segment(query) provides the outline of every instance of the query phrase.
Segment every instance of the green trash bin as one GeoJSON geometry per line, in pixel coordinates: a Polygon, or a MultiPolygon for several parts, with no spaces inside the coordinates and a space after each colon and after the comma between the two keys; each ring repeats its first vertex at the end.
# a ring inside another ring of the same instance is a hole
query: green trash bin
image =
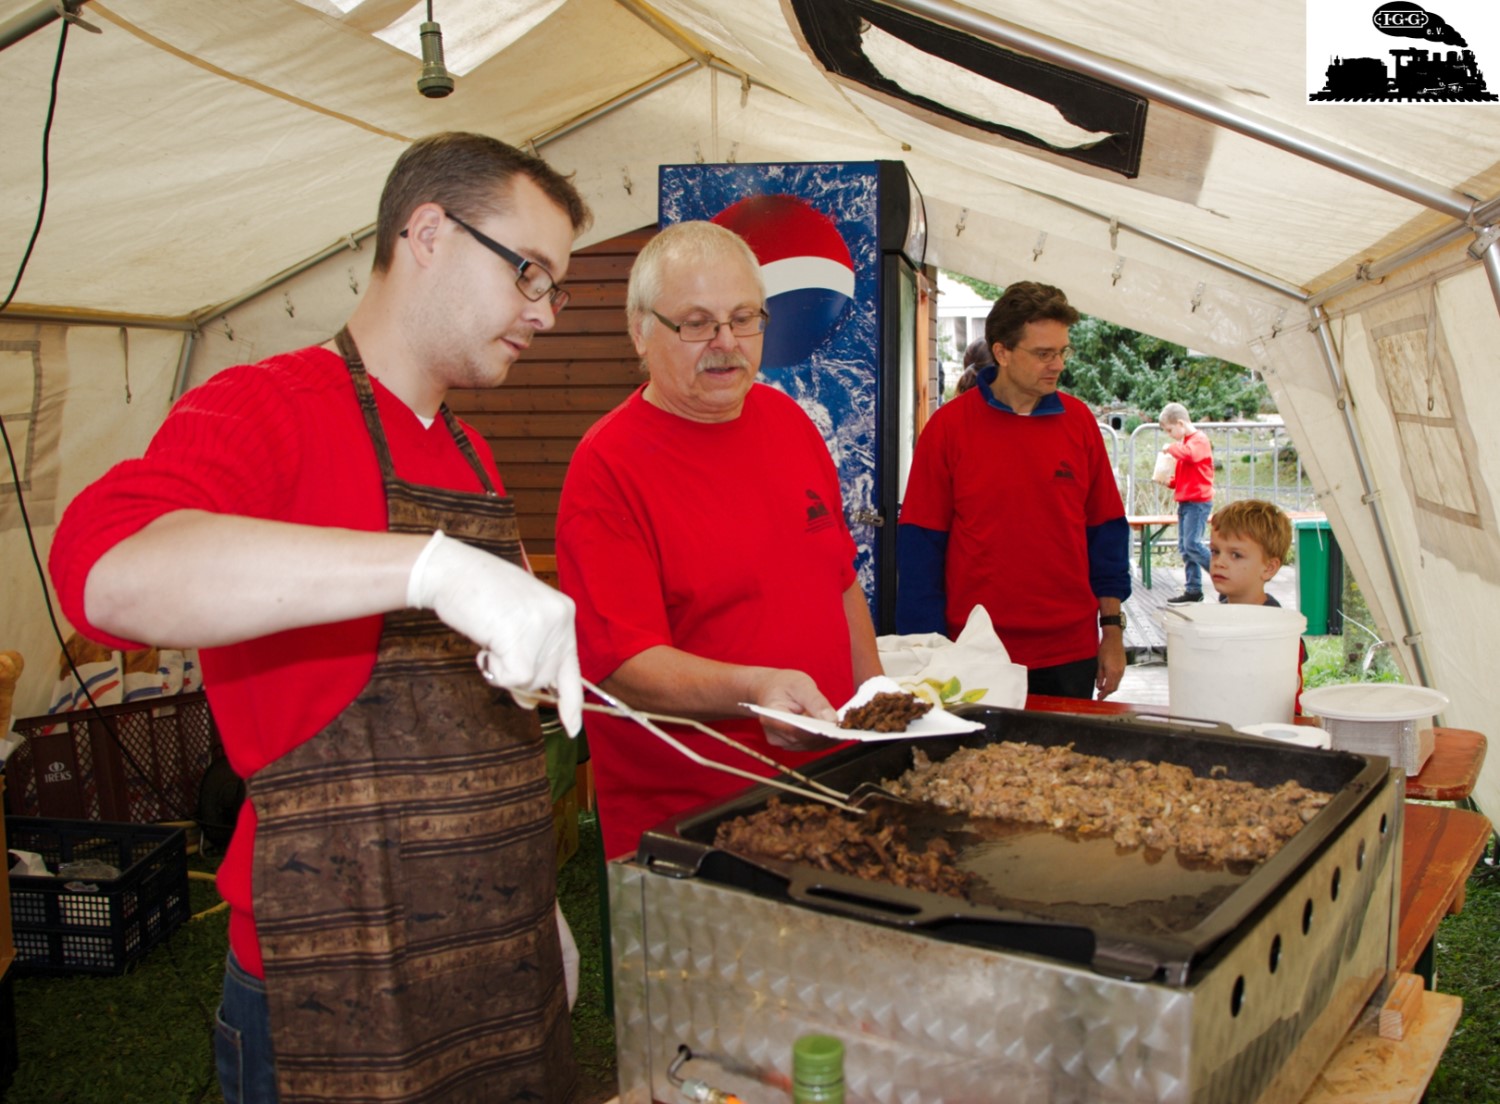
{"type": "Polygon", "coordinates": [[[1343,579],[1333,579],[1333,568],[1337,563],[1341,574],[1342,562],[1327,519],[1298,519],[1293,522],[1298,581],[1299,609],[1307,621],[1307,635],[1328,635],[1330,631],[1330,612],[1339,609],[1343,579]]]}

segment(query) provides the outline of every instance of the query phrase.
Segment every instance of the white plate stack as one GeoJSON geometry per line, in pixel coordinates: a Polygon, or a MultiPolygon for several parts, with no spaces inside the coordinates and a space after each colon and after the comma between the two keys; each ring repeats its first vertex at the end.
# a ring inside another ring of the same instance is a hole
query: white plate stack
{"type": "Polygon", "coordinates": [[[1332,749],[1386,756],[1409,776],[1418,774],[1433,750],[1432,717],[1449,704],[1446,694],[1430,688],[1391,683],[1356,683],[1323,687],[1303,692],[1301,701],[1304,713],[1316,715],[1330,735],[1332,749]]]}

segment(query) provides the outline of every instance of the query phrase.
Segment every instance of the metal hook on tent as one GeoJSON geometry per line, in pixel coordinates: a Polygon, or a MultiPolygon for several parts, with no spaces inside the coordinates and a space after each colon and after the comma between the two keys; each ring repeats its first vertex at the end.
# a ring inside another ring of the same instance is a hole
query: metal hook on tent
{"type": "Polygon", "coordinates": [[[693,161],[700,165],[703,164],[703,146],[696,142],[693,142],[693,161]]]}
{"type": "Polygon", "coordinates": [[[295,318],[295,308],[290,298],[289,293],[283,292],[284,308],[289,317],[295,318]]]}
{"type": "Polygon", "coordinates": [[[955,226],[955,238],[960,237],[966,228],[966,223],[968,210],[966,207],[961,209],[958,219],[955,226]]]}
{"type": "Polygon", "coordinates": [[[1118,257],[1111,273],[1111,282],[1112,286],[1117,285],[1122,276],[1126,258],[1118,257]]]}
{"type": "Polygon", "coordinates": [[[348,282],[352,293],[358,296],[360,289],[358,279],[352,267],[347,270],[348,276],[348,282]]]}
{"type": "Polygon", "coordinates": [[[1283,326],[1287,312],[1286,308],[1281,308],[1278,312],[1273,322],[1271,330],[1271,335],[1272,339],[1276,338],[1279,334],[1283,326]]]}
{"type": "Polygon", "coordinates": [[[1119,228],[1119,221],[1117,217],[1110,217],[1109,224],[1110,247],[1113,252],[1117,247],[1119,228]]]}
{"type": "Polygon", "coordinates": [[[726,162],[731,164],[736,163],[738,146],[739,142],[737,141],[732,144],[727,156],[725,157],[726,162]]]}
{"type": "Polygon", "coordinates": [[[1205,283],[1200,281],[1196,286],[1194,294],[1191,303],[1191,312],[1195,312],[1201,304],[1206,288],[1205,283]]]}
{"type": "Polygon", "coordinates": [[[630,176],[628,168],[622,168],[622,181],[624,189],[628,195],[633,194],[633,183],[630,176]]]}
{"type": "Polygon", "coordinates": [[[740,96],[741,108],[744,109],[748,104],[748,99],[751,87],[751,81],[749,75],[742,73],[740,84],[740,96]]]}
{"type": "Polygon", "coordinates": [[[84,0],[52,0],[52,7],[57,11],[58,15],[68,23],[90,33],[101,34],[102,29],[82,19],[78,13],[78,9],[84,0]]]}
{"type": "Polygon", "coordinates": [[[1045,250],[1047,239],[1047,233],[1043,230],[1039,235],[1033,249],[1033,262],[1037,261],[1045,250]]]}
{"type": "Polygon", "coordinates": [[[352,233],[346,233],[345,237],[345,241],[350,251],[355,252],[359,252],[363,249],[359,242],[352,233]]]}
{"type": "Polygon", "coordinates": [[[226,316],[221,319],[223,323],[225,336],[231,343],[234,339],[234,334],[230,324],[226,316]]]}

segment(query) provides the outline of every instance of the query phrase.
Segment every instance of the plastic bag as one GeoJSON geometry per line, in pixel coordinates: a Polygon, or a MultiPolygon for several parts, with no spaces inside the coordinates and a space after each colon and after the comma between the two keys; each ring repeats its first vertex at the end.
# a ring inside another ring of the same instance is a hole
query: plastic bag
{"type": "Polygon", "coordinates": [[[1164,450],[1157,454],[1151,480],[1164,486],[1171,486],[1175,480],[1176,464],[1176,459],[1164,450]]]}

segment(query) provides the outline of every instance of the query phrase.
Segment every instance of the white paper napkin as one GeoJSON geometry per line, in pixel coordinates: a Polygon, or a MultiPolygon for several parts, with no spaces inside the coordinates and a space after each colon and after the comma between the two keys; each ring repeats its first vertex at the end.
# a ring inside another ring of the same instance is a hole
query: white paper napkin
{"type": "Polygon", "coordinates": [[[884,674],[897,681],[902,689],[941,706],[967,701],[1012,708],[1023,708],[1027,694],[1027,668],[1011,662],[985,607],[976,605],[956,642],[940,634],[887,635],[876,640],[884,674]]]}

